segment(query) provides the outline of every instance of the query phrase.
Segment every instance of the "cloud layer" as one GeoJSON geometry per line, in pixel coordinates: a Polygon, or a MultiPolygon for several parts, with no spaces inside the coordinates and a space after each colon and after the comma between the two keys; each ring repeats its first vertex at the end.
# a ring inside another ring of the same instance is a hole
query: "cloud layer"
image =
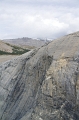
{"type": "Polygon", "coordinates": [[[79,1],[77,0],[71,0],[73,1],[65,0],[59,0],[61,1],[55,0],[18,0],[12,0],[14,1],[8,0],[1,0],[0,3],[0,39],[8,38],[25,37],[39,38],[48,39],[54,39],[56,38],[72,32],[78,31],[79,29],[78,22],[79,24],[79,13],[78,15],[79,7],[79,1]]]}

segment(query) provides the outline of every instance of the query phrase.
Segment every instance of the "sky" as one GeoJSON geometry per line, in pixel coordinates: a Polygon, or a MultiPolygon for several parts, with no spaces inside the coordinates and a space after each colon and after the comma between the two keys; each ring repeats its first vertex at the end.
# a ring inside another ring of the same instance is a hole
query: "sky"
{"type": "Polygon", "coordinates": [[[57,38],[73,32],[79,31],[79,0],[0,0],[0,39],[5,39],[27,37],[33,38],[50,39],[55,39],[57,38]]]}

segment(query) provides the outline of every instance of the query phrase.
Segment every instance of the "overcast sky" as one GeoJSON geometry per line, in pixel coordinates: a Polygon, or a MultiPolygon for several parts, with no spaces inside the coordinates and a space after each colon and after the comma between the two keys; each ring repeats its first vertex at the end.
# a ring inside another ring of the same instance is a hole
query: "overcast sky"
{"type": "Polygon", "coordinates": [[[38,38],[49,39],[54,39],[67,34],[70,33],[75,32],[79,30],[79,0],[0,0],[0,39],[24,37],[38,38]]]}

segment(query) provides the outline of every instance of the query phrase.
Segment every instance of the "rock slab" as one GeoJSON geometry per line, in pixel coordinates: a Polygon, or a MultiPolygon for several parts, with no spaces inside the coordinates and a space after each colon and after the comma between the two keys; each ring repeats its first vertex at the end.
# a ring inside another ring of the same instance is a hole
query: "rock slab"
{"type": "Polygon", "coordinates": [[[63,37],[59,39],[53,41],[47,45],[44,46],[38,49],[33,50],[19,57],[12,60],[6,62],[1,65],[0,66],[0,120],[79,120],[79,32],[77,32],[63,37]]]}

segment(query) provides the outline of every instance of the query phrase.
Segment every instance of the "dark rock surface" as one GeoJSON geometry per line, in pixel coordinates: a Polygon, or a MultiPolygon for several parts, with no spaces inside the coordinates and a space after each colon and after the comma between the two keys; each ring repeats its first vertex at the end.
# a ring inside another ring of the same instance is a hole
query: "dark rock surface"
{"type": "Polygon", "coordinates": [[[41,49],[36,49],[25,54],[13,60],[8,61],[0,65],[0,120],[79,120],[79,32],[77,32],[63,37],[59,39],[53,41],[47,45],[40,48],[41,49]]]}

